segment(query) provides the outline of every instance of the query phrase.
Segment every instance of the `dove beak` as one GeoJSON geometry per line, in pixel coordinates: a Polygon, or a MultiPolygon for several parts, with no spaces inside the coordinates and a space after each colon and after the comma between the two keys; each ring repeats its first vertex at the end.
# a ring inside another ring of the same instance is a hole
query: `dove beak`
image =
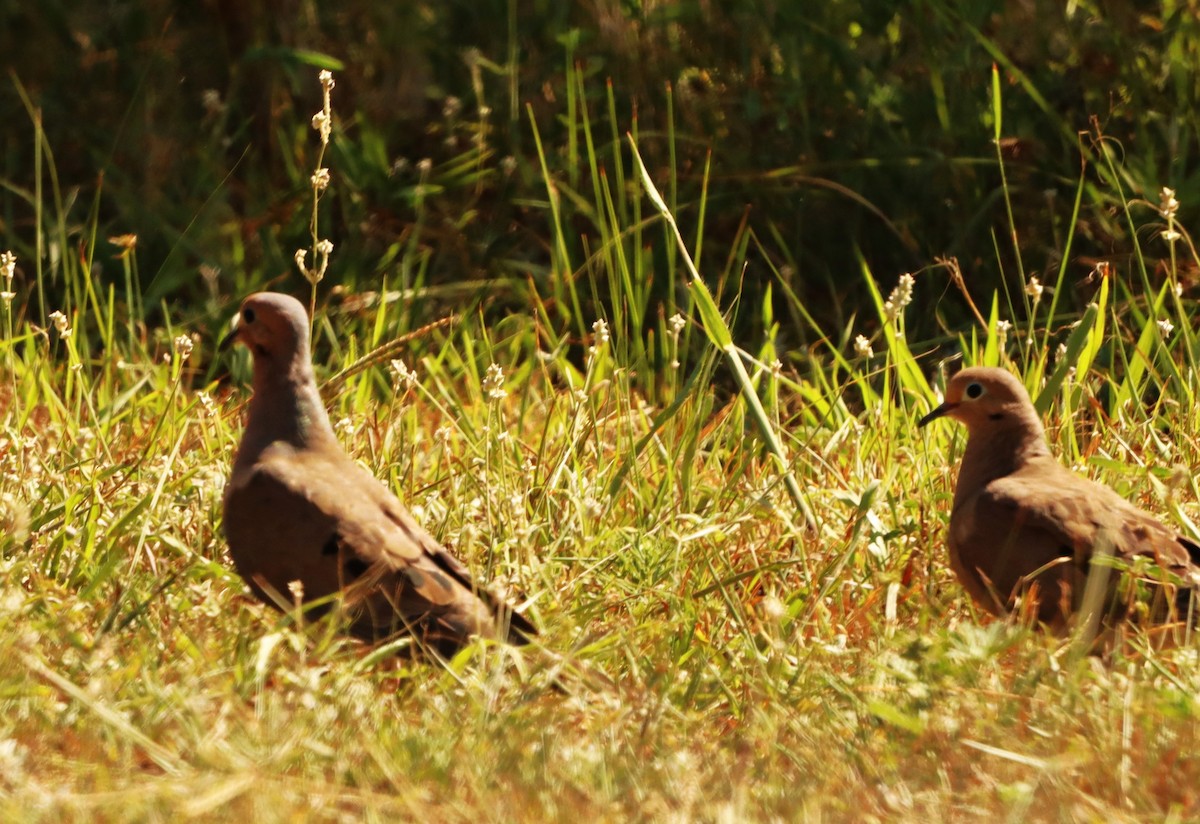
{"type": "Polygon", "coordinates": [[[240,315],[235,315],[231,325],[231,329],[222,339],[218,345],[218,352],[226,352],[238,338],[240,333],[239,324],[240,315]]]}
{"type": "Polygon", "coordinates": [[[948,414],[958,407],[959,403],[944,402],[924,416],[918,422],[918,428],[922,428],[931,422],[948,414]]]}

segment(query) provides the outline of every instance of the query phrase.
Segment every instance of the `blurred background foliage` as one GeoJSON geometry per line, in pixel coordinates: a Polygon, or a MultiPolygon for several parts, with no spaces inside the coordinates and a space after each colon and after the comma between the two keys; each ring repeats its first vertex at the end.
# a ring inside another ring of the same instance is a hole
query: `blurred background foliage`
{"type": "MultiPolygon", "coordinates": [[[[4,116],[0,243],[21,257],[20,287],[32,291],[40,220],[48,306],[19,300],[39,321],[71,296],[54,294],[55,266],[86,249],[96,222],[94,276],[123,288],[125,271],[108,236],[137,235],[138,290],[148,308],[169,302],[194,323],[256,287],[306,291],[293,265],[294,249],[308,245],[309,182],[318,147],[309,119],[321,106],[317,69],[334,69],[335,138],[326,159],[334,181],[321,206],[322,233],[336,244],[322,292],[420,287],[429,298],[413,308],[419,321],[471,296],[492,312],[530,311],[530,297],[558,295],[556,256],[565,254],[579,270],[599,246],[597,174],[612,188],[637,189],[624,133],[631,132],[688,239],[698,236],[703,201],[703,274],[716,277],[725,261],[746,258],[735,272],[744,298],[794,293],[778,312],[784,349],[807,334],[789,313],[799,304],[843,329],[866,300],[859,254],[888,291],[902,272],[918,272],[918,306],[910,331],[928,336],[969,319],[967,305],[936,260],[954,256],[983,304],[994,286],[1020,287],[1002,189],[1002,158],[1025,272],[1053,283],[1072,231],[1065,283],[1077,284],[1103,258],[1125,277],[1135,243],[1159,217],[1147,205],[1144,224],[1126,221],[1121,198],[1157,202],[1161,186],[1176,188],[1184,227],[1199,198],[1197,147],[1200,77],[1200,2],[833,0],[819,3],[715,0],[444,0],[404,3],[200,0],[0,0],[0,43],[9,71],[0,89],[4,116]],[[1003,139],[996,146],[991,74],[994,62],[1002,74],[1003,139]],[[541,160],[557,191],[562,230],[557,237],[541,160]],[[37,210],[38,188],[46,202],[57,183],[62,209],[37,210]],[[45,130],[43,151],[35,145],[34,112],[45,130]],[[1114,173],[1106,173],[1100,147],[1107,145],[1114,173]],[[584,146],[586,115],[596,146],[584,146]],[[1071,213],[1082,180],[1079,220],[1071,213]]],[[[640,234],[651,305],[673,304],[682,279],[664,234],[640,234]]],[[[616,224],[627,229],[652,216],[652,208],[618,191],[616,224]]],[[[747,311],[734,324],[739,339],[752,346],[770,315],[747,311]]],[[[610,310],[604,291],[582,291],[580,327],[610,310]]],[[[1058,309],[1077,313],[1089,293],[1075,286],[1058,309]]]]}

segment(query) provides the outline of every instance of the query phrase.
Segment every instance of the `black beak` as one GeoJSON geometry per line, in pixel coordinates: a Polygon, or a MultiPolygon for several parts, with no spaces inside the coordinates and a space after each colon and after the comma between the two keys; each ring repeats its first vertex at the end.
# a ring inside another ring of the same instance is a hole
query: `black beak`
{"type": "Polygon", "coordinates": [[[231,329],[222,339],[218,345],[218,352],[224,352],[230,348],[234,342],[238,339],[240,331],[239,326],[239,320],[236,315],[231,329]]]}
{"type": "Polygon", "coordinates": [[[940,405],[921,418],[918,422],[918,428],[922,428],[931,422],[946,415],[958,406],[958,404],[946,402],[940,405]]]}

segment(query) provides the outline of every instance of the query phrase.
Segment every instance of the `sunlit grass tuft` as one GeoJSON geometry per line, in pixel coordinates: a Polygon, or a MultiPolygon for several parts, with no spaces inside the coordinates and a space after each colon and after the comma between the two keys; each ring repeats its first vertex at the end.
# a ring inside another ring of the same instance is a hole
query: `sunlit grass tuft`
{"type": "MultiPolygon", "coordinates": [[[[906,321],[913,292],[942,287],[940,266],[895,281],[859,266],[873,303],[845,329],[811,316],[780,277],[775,303],[743,305],[739,274],[762,263],[749,225],[735,257],[717,265],[679,227],[670,181],[660,196],[612,127],[602,147],[586,106],[577,106],[576,162],[599,171],[586,198],[544,164],[554,275],[548,295],[528,283],[529,307],[490,324],[476,311],[424,326],[423,306],[446,296],[417,282],[318,304],[314,327],[317,367],[344,448],[385,482],[481,579],[505,585],[542,629],[541,646],[606,678],[578,680],[564,695],[549,683],[553,658],[480,643],[445,665],[412,663],[258,605],[229,567],[220,533],[220,499],[248,391],[246,361],[214,362],[213,343],[192,328],[216,328],[242,295],[222,293],[212,309],[149,316],[141,305],[76,283],[59,325],[38,307],[36,282],[16,296],[0,354],[0,696],[0,817],[17,820],[192,818],[233,820],[407,818],[434,820],[854,820],[1186,820],[1200,811],[1196,647],[1159,651],[1133,644],[1104,658],[1074,658],[1063,641],[977,615],[945,564],[944,537],[961,432],[949,427],[917,431],[914,420],[933,402],[940,361],[993,362],[1023,373],[1047,417],[1052,448],[1066,461],[1193,534],[1200,491],[1188,469],[1200,463],[1188,305],[1172,290],[1131,288],[1119,268],[1094,283],[1094,308],[1064,318],[1049,294],[1016,307],[961,280],[942,300],[969,298],[989,312],[975,328],[949,330],[941,341],[910,341],[906,321]],[[782,306],[812,345],[792,351],[773,333],[738,347],[727,318],[754,311],[776,332],[782,306]],[[581,317],[578,291],[606,292],[611,317],[581,317]],[[597,230],[571,235],[554,207],[566,201],[597,230]],[[656,259],[693,286],[658,290],[656,259]]],[[[83,256],[62,271],[84,279],[83,256]]]]}

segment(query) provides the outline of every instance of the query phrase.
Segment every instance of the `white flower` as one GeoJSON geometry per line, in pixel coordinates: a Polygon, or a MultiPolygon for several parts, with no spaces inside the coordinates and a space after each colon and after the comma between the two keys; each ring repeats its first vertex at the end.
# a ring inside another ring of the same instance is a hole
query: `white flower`
{"type": "Polygon", "coordinates": [[[310,182],[313,188],[319,192],[324,191],[328,186],[330,182],[330,173],[328,168],[318,168],[310,178],[310,182]]]}
{"type": "Polygon", "coordinates": [[[70,338],[72,331],[68,319],[62,312],[56,310],[50,314],[49,318],[62,339],[70,338]]]}
{"type": "Polygon", "coordinates": [[[224,109],[224,105],[221,99],[220,92],[215,89],[210,88],[202,91],[201,96],[202,105],[209,114],[218,114],[224,109]]]}
{"type": "Polygon", "coordinates": [[[422,177],[426,176],[431,170],[433,164],[431,158],[423,158],[417,162],[417,169],[422,177]]]}
{"type": "Polygon", "coordinates": [[[599,319],[594,322],[592,327],[595,338],[595,343],[597,347],[603,347],[609,342],[610,338],[609,326],[604,319],[599,319]]]}
{"type": "Polygon", "coordinates": [[[504,378],[503,370],[497,363],[491,363],[487,368],[481,387],[485,397],[489,400],[496,401],[501,400],[509,393],[503,388],[504,378]]]}
{"type": "Polygon", "coordinates": [[[1164,337],[1170,335],[1174,329],[1173,323],[1168,319],[1159,319],[1157,324],[1161,333],[1164,337]]]}
{"type": "Polygon", "coordinates": [[[997,347],[1002,352],[1006,344],[1009,333],[1012,328],[1012,322],[1005,320],[998,320],[996,329],[997,347]]]}
{"type": "Polygon", "coordinates": [[[1178,210],[1179,204],[1177,199],[1175,190],[1167,187],[1163,187],[1160,192],[1160,198],[1159,211],[1162,217],[1166,219],[1171,220],[1178,210]]]}
{"type": "Polygon", "coordinates": [[[854,344],[855,351],[858,356],[868,359],[874,356],[873,348],[870,341],[862,334],[856,336],[854,344]]]}
{"type": "Polygon", "coordinates": [[[6,251],[0,254],[0,274],[6,282],[6,286],[10,286],[15,274],[16,256],[10,251],[6,251]]]}
{"type": "Polygon", "coordinates": [[[390,361],[392,369],[396,376],[397,385],[410,386],[416,383],[417,377],[416,372],[408,367],[402,359],[396,359],[390,361]]]}
{"type": "Polygon", "coordinates": [[[327,143],[331,133],[331,117],[322,110],[313,115],[311,122],[312,128],[319,132],[322,142],[327,143]]]}
{"type": "Polygon", "coordinates": [[[780,600],[773,596],[767,596],[760,601],[758,605],[759,609],[764,617],[773,621],[780,621],[786,617],[787,611],[786,605],[780,600]]]}
{"type": "Polygon", "coordinates": [[[334,247],[331,241],[327,239],[323,239],[317,242],[316,249],[317,253],[326,257],[332,253],[334,247]]]}
{"type": "Polygon", "coordinates": [[[208,392],[200,391],[197,394],[197,399],[202,407],[208,415],[215,415],[217,411],[216,403],[208,392]]]}
{"type": "Polygon", "coordinates": [[[884,305],[884,310],[887,320],[892,321],[898,318],[905,307],[911,303],[915,280],[911,274],[905,273],[900,276],[896,286],[890,294],[884,305]]]}
{"type": "Polygon", "coordinates": [[[173,342],[175,350],[179,355],[182,361],[186,361],[190,356],[194,347],[194,342],[190,336],[181,334],[175,338],[173,342]]]}
{"type": "Polygon", "coordinates": [[[1044,287],[1037,277],[1030,277],[1029,281],[1025,289],[1026,294],[1031,297],[1034,304],[1039,303],[1044,291],[1044,287]]]}
{"type": "Polygon", "coordinates": [[[1161,237],[1168,242],[1174,242],[1180,240],[1182,237],[1181,233],[1173,229],[1167,229],[1161,232],[1161,237]]]}
{"type": "Polygon", "coordinates": [[[680,313],[676,313],[668,319],[668,324],[671,334],[677,338],[686,325],[686,320],[680,313]]]}
{"type": "Polygon", "coordinates": [[[462,102],[457,96],[449,96],[444,100],[443,111],[443,116],[448,119],[452,119],[458,115],[462,108],[462,102]]]}
{"type": "Polygon", "coordinates": [[[335,81],[331,71],[327,70],[323,70],[318,73],[318,78],[325,92],[327,93],[335,87],[335,81]]]}

